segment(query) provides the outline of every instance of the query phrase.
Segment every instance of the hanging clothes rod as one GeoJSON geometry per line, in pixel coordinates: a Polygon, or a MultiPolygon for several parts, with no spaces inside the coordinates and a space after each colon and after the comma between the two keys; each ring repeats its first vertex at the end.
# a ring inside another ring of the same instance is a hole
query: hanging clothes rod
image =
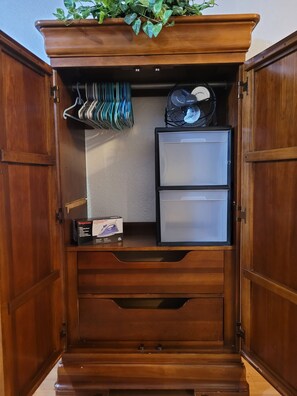
{"type": "MultiPolygon", "coordinates": [[[[177,85],[183,86],[184,87],[188,86],[199,85],[199,84],[203,85],[205,83],[199,82],[196,82],[192,83],[156,83],[138,84],[140,83],[135,84],[131,84],[131,89],[134,90],[155,90],[166,89],[170,89],[177,85]]],[[[229,87],[233,84],[229,82],[207,82],[207,86],[208,85],[213,88],[227,88],[229,87]]],[[[71,88],[74,90],[81,89],[85,89],[85,84],[84,84],[78,83],[80,84],[73,84],[71,88]]]]}

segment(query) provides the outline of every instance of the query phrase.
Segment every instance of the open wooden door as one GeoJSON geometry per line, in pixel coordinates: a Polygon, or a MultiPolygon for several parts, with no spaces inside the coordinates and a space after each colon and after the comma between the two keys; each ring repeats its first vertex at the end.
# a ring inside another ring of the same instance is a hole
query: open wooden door
{"type": "Polygon", "coordinates": [[[0,212],[0,300],[1,304],[0,327],[1,344],[0,349],[0,394],[5,396],[30,395],[51,366],[55,363],[61,352],[62,308],[63,304],[61,292],[61,226],[56,220],[58,201],[55,132],[53,114],[53,100],[50,93],[52,73],[50,67],[5,35],[0,32],[0,212]]]}
{"type": "Polygon", "coordinates": [[[241,262],[242,278],[242,330],[243,337],[242,348],[244,353],[254,364],[260,368],[264,375],[282,394],[292,396],[297,394],[297,224],[297,38],[297,32],[246,63],[248,91],[244,98],[243,127],[243,180],[242,211],[246,213],[242,218],[241,262]]]}

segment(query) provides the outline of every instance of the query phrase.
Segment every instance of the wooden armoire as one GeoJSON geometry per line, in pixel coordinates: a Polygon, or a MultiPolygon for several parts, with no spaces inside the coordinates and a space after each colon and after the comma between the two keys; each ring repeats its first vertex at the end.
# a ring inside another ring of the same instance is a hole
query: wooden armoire
{"type": "Polygon", "coordinates": [[[23,396],[32,394],[49,370],[61,358],[58,369],[56,395],[137,395],[214,396],[249,395],[241,353],[284,395],[297,395],[297,181],[297,34],[293,34],[245,63],[245,55],[250,43],[251,33],[260,17],[248,14],[184,18],[190,21],[186,35],[181,29],[184,22],[177,22],[169,39],[161,34],[158,41],[134,37],[129,28],[122,23],[99,25],[93,21],[76,22],[67,27],[56,21],[38,21],[37,27],[43,35],[52,68],[1,32],[0,37],[0,262],[0,395],[23,396]],[[154,223],[129,223],[124,225],[124,242],[113,244],[77,246],[71,243],[71,219],[87,216],[84,126],[63,118],[63,111],[74,102],[73,83],[102,81],[127,81],[145,86],[136,93],[142,97],[154,93],[167,95],[165,84],[210,81],[217,84],[217,125],[232,125],[234,150],[232,230],[232,244],[225,246],[157,246],[154,223]]]}

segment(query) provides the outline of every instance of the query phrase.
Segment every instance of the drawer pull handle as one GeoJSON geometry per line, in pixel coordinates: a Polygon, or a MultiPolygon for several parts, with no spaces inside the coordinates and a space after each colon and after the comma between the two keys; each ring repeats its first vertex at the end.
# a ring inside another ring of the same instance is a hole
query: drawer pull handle
{"type": "Polygon", "coordinates": [[[188,252],[186,251],[181,251],[157,252],[139,252],[113,252],[113,254],[119,261],[124,262],[130,263],[137,262],[174,262],[179,262],[184,259],[188,252]]]}
{"type": "Polygon", "coordinates": [[[163,346],[161,344],[157,344],[159,345],[156,345],[155,349],[158,351],[162,351],[163,350],[163,346]]]}
{"type": "Polygon", "coordinates": [[[144,344],[140,344],[138,348],[139,351],[143,352],[145,349],[145,348],[144,344]]]}
{"type": "Polygon", "coordinates": [[[190,299],[186,298],[117,298],[112,300],[121,308],[126,309],[153,309],[160,310],[165,309],[176,310],[182,308],[186,303],[190,299]]]}

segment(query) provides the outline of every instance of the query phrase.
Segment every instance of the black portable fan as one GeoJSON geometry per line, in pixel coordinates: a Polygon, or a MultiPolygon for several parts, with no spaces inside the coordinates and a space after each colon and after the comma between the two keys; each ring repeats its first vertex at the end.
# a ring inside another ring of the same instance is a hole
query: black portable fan
{"type": "Polygon", "coordinates": [[[186,126],[188,127],[193,126],[204,127],[209,125],[213,118],[216,107],[216,99],[213,89],[207,84],[196,84],[198,85],[186,86],[175,86],[168,95],[167,104],[165,115],[165,120],[166,126],[186,126]]]}

